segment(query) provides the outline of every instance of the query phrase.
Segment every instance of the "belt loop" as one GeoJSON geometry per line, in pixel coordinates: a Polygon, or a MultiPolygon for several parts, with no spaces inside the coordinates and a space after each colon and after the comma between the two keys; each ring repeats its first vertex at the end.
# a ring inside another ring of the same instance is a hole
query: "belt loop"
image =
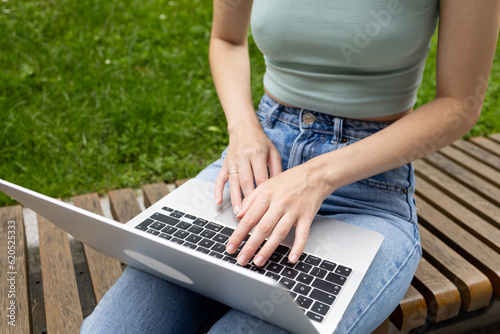
{"type": "Polygon", "coordinates": [[[273,101],[274,101],[274,105],[271,106],[268,110],[266,114],[266,118],[265,123],[266,121],[266,126],[271,127],[272,127],[272,116],[275,111],[280,107],[280,105],[279,103],[271,99],[273,101]]]}
{"type": "Polygon", "coordinates": [[[344,118],[335,116],[334,119],[333,129],[334,135],[334,141],[341,142],[343,134],[343,119],[344,118]]]}

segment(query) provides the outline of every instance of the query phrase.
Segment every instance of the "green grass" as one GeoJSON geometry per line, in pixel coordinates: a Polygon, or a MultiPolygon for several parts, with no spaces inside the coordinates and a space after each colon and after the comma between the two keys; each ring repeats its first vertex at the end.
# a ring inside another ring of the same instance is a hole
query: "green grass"
{"type": "MultiPolygon", "coordinates": [[[[226,123],[211,80],[207,55],[211,21],[212,2],[203,0],[188,0],[169,1],[155,0],[131,1],[63,0],[23,1],[0,2],[0,117],[0,177],[55,197],[68,197],[75,194],[126,187],[135,187],[152,182],[167,181],[193,176],[206,165],[217,158],[227,143],[226,123]]],[[[472,131],[474,135],[499,132],[500,61],[496,61],[482,120],[472,131]]],[[[250,49],[253,74],[252,88],[256,105],[262,92],[263,59],[252,41],[250,49]]],[[[435,82],[432,73],[435,62],[432,53],[427,64],[426,76],[419,93],[418,104],[433,99],[435,82]]],[[[0,194],[0,205],[13,203],[5,196],[0,194]]]]}

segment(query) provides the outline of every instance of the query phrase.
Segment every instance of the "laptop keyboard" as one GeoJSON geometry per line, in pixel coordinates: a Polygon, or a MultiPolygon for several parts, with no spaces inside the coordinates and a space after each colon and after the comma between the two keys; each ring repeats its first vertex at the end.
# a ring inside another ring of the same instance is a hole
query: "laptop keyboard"
{"type": "MultiPolygon", "coordinates": [[[[244,267],[260,274],[270,277],[279,282],[293,296],[294,300],[309,318],[318,322],[322,322],[341,291],[352,271],[351,268],[331,262],[311,254],[303,253],[298,262],[294,265],[288,261],[289,248],[281,244],[271,256],[264,266],[258,267],[250,262],[244,267]]],[[[166,239],[238,266],[236,258],[249,236],[244,241],[235,254],[226,253],[226,244],[234,229],[167,207],[163,207],[164,213],[157,212],[134,228],[136,228],[161,238],[166,239]]]]}

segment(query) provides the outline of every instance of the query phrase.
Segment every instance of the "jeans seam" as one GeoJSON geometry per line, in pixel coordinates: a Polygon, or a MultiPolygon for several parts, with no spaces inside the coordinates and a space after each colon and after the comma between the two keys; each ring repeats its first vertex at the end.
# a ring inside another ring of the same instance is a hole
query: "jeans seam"
{"type": "Polygon", "coordinates": [[[390,280],[386,283],[376,296],[375,298],[371,299],[371,302],[366,306],[361,314],[357,317],[355,322],[352,325],[347,332],[351,332],[354,327],[359,323],[361,318],[366,315],[367,311],[371,309],[373,304],[377,301],[390,284],[394,281],[398,273],[402,272],[402,270],[409,262],[411,258],[420,247],[418,241],[414,246],[412,250],[407,257],[403,263],[393,275],[390,280]]]}

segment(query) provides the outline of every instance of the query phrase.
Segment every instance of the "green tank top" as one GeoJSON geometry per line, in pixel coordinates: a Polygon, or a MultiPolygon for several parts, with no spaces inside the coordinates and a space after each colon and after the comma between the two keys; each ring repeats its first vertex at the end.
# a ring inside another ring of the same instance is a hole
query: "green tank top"
{"type": "Polygon", "coordinates": [[[422,80],[422,74],[430,46],[430,41],[435,30],[438,18],[439,0],[253,0],[251,28],[255,42],[264,55],[267,68],[264,78],[264,85],[271,95],[288,104],[341,117],[360,118],[387,116],[399,113],[412,107],[416,101],[417,90],[422,80]]]}

